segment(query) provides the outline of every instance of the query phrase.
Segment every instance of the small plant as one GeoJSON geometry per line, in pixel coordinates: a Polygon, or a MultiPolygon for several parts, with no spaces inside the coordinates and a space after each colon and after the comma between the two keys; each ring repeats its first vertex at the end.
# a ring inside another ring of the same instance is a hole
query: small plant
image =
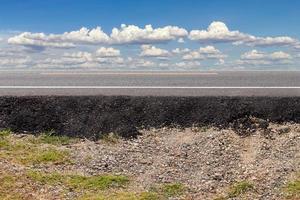
{"type": "Polygon", "coordinates": [[[3,139],[0,138],[0,149],[7,149],[8,148],[10,144],[7,140],[3,139]]]}
{"type": "Polygon", "coordinates": [[[46,149],[48,150],[43,150],[39,152],[34,152],[28,157],[27,158],[29,162],[31,161],[34,163],[49,163],[49,162],[58,164],[61,163],[67,162],[69,161],[68,156],[69,158],[69,152],[67,151],[60,151],[53,149],[46,149]]]}
{"type": "Polygon", "coordinates": [[[120,139],[120,136],[114,133],[110,133],[108,134],[103,135],[100,137],[100,141],[101,140],[107,143],[114,144],[118,143],[120,139]]]}
{"type": "Polygon", "coordinates": [[[66,136],[57,136],[54,131],[50,131],[42,134],[35,139],[32,140],[33,143],[40,143],[56,145],[56,146],[67,145],[72,143],[76,140],[66,136]]]}
{"type": "Polygon", "coordinates": [[[183,184],[179,183],[167,183],[169,184],[164,184],[157,187],[155,186],[150,190],[152,191],[163,196],[168,198],[173,197],[177,197],[183,195],[184,192],[186,188],[185,188],[183,184]]]}
{"type": "Polygon", "coordinates": [[[117,192],[109,193],[110,194],[100,193],[90,193],[86,194],[79,199],[82,200],[158,200],[162,199],[159,195],[155,193],[147,192],[137,193],[129,192],[121,191],[123,192],[118,191],[117,192]]]}
{"type": "Polygon", "coordinates": [[[36,182],[39,182],[43,184],[54,185],[58,184],[64,181],[64,176],[58,173],[49,173],[45,174],[40,172],[33,171],[29,171],[28,173],[27,171],[27,176],[31,179],[36,182]]]}
{"type": "Polygon", "coordinates": [[[108,175],[94,176],[90,177],[82,176],[75,175],[77,176],[71,176],[69,179],[68,183],[72,188],[91,189],[99,189],[101,190],[106,189],[112,187],[121,187],[125,185],[129,182],[129,179],[127,177],[123,176],[108,175]]]}
{"type": "Polygon", "coordinates": [[[230,190],[228,194],[228,198],[234,198],[239,196],[249,191],[254,189],[254,185],[246,181],[241,181],[243,182],[239,182],[233,185],[230,190]]]}
{"type": "Polygon", "coordinates": [[[14,192],[14,188],[16,188],[17,182],[17,177],[14,176],[9,174],[1,174],[0,172],[0,199],[7,200],[14,200],[21,199],[21,197],[18,193],[14,192]]]}
{"type": "Polygon", "coordinates": [[[12,134],[12,131],[10,129],[6,129],[4,130],[0,130],[0,139],[8,136],[12,134]]]}
{"type": "Polygon", "coordinates": [[[287,197],[292,199],[296,199],[300,198],[300,180],[296,180],[296,181],[288,183],[288,184],[285,189],[285,192],[287,197]]]}
{"type": "Polygon", "coordinates": [[[138,199],[139,200],[156,200],[160,199],[159,195],[157,193],[151,192],[144,192],[142,193],[141,193],[138,199]]]}
{"type": "Polygon", "coordinates": [[[82,190],[80,189],[93,190],[102,190],[107,189],[112,187],[116,187],[117,188],[122,187],[128,183],[129,179],[128,178],[124,176],[108,175],[90,176],[72,175],[67,175],[56,173],[45,173],[33,171],[29,171],[27,174],[28,177],[37,182],[50,185],[63,184],[68,187],[73,189],[77,189],[82,190]]]}

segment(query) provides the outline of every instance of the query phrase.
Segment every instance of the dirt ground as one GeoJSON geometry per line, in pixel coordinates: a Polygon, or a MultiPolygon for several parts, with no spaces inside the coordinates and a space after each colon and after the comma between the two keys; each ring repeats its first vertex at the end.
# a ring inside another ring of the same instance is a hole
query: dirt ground
{"type": "Polygon", "coordinates": [[[265,200],[296,199],[300,199],[300,124],[275,124],[269,123],[266,129],[256,128],[252,130],[247,130],[249,134],[242,134],[233,129],[219,129],[211,127],[169,128],[141,130],[142,134],[136,139],[128,140],[122,139],[113,134],[107,136],[96,142],[83,139],[53,138],[44,138],[23,134],[3,134],[0,146],[0,194],[0,199],[95,199],[137,200],[166,199],[208,199],[258,199],[265,200]],[[123,176],[129,178],[126,184],[117,186],[113,184],[104,187],[92,187],[92,181],[86,186],[75,186],[64,180],[74,180],[70,174],[85,177],[94,177],[105,175],[123,176]],[[57,157],[38,159],[34,156],[40,149],[57,150],[53,153],[68,152],[57,157]],[[53,178],[52,173],[60,174],[53,178]],[[65,177],[61,180],[59,176],[65,177]]]}

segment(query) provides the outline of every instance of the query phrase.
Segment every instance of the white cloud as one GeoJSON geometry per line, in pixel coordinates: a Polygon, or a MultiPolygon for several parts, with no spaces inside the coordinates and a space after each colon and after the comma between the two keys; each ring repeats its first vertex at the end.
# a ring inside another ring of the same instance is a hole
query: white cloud
{"type": "Polygon", "coordinates": [[[185,43],[185,40],[182,38],[180,38],[176,41],[178,41],[178,43],[185,43]]]}
{"type": "Polygon", "coordinates": [[[241,56],[241,59],[246,60],[285,60],[292,59],[292,56],[289,54],[281,51],[270,53],[272,54],[266,54],[268,53],[258,51],[256,50],[251,50],[253,51],[247,52],[241,56]]]}
{"type": "Polygon", "coordinates": [[[111,37],[112,43],[117,44],[133,44],[131,43],[140,44],[148,44],[164,42],[187,36],[188,32],[184,29],[176,26],[168,26],[161,28],[154,29],[151,25],[146,25],[144,29],[140,28],[137,26],[132,25],[128,25],[128,26],[123,24],[120,29],[114,28],[112,31],[111,37]]]}
{"type": "Polygon", "coordinates": [[[252,51],[247,52],[242,55],[241,54],[241,59],[236,62],[241,65],[245,64],[254,65],[262,65],[281,64],[287,64],[292,62],[292,58],[294,58],[289,54],[285,52],[281,51],[270,53],[261,52],[256,50],[252,50],[252,51]]]}
{"type": "Polygon", "coordinates": [[[275,60],[285,60],[292,59],[292,56],[290,54],[280,51],[279,52],[275,52],[271,54],[270,53],[270,57],[269,55],[270,59],[275,60]]]}
{"type": "Polygon", "coordinates": [[[110,35],[104,33],[100,27],[93,29],[88,29],[84,27],[76,31],[66,32],[62,34],[53,34],[37,33],[25,32],[15,36],[8,39],[9,44],[19,45],[33,47],[40,47],[44,48],[48,47],[53,48],[72,48],[79,44],[91,44],[95,45],[100,44],[145,44],[158,43],[165,42],[177,39],[178,38],[185,37],[189,34],[185,29],[174,26],[168,26],[161,28],[154,29],[151,25],[148,25],[143,29],[133,25],[122,25],[120,29],[116,28],[113,29],[110,35]]]}
{"type": "Polygon", "coordinates": [[[193,51],[183,56],[183,60],[198,60],[205,59],[205,56],[200,54],[198,51],[193,51]]]}
{"type": "Polygon", "coordinates": [[[11,58],[13,57],[5,58],[1,58],[0,61],[0,67],[3,68],[11,67],[14,68],[21,68],[26,67],[32,63],[32,59],[31,58],[27,56],[28,57],[18,58],[11,58]]]}
{"type": "Polygon", "coordinates": [[[183,59],[186,60],[193,60],[210,59],[223,59],[227,57],[227,55],[222,54],[222,52],[214,47],[212,46],[205,46],[207,47],[202,47],[197,50],[188,52],[188,53],[183,56],[183,59]]]}
{"type": "Polygon", "coordinates": [[[244,44],[251,46],[284,46],[288,45],[291,46],[295,46],[299,41],[290,37],[285,36],[275,37],[257,37],[249,34],[243,33],[237,30],[233,31],[229,30],[225,23],[216,21],[211,23],[207,30],[192,30],[189,35],[189,37],[191,40],[203,42],[214,42],[212,43],[221,42],[230,42],[237,45],[244,44]]]}
{"type": "Polygon", "coordinates": [[[101,57],[119,57],[121,55],[120,50],[116,49],[110,47],[110,48],[101,47],[101,48],[96,51],[96,56],[101,57]]]}
{"type": "Polygon", "coordinates": [[[72,43],[68,42],[60,42],[49,38],[49,36],[48,36],[43,33],[36,33],[24,32],[19,35],[9,38],[8,41],[9,44],[26,46],[31,47],[43,47],[62,48],[72,48],[76,46],[72,43]]]}
{"type": "Polygon", "coordinates": [[[76,46],[76,44],[95,44],[108,43],[110,40],[109,36],[102,31],[100,27],[93,29],[88,29],[84,27],[77,31],[67,32],[60,34],[51,34],[47,35],[44,33],[35,33],[25,32],[13,37],[9,38],[8,41],[9,44],[19,45],[33,47],[40,47],[63,48],[72,48],[76,46]]]}
{"type": "Polygon", "coordinates": [[[141,47],[142,51],[140,55],[140,56],[145,57],[166,57],[170,56],[170,55],[169,51],[155,47],[156,46],[146,45],[142,45],[141,47]]]}
{"type": "Polygon", "coordinates": [[[159,63],[159,67],[165,67],[163,68],[168,67],[171,65],[168,63],[159,63]]]}
{"type": "Polygon", "coordinates": [[[177,48],[173,50],[172,49],[172,53],[177,54],[181,54],[190,52],[190,49],[187,48],[183,49],[177,48]]]}
{"type": "Polygon", "coordinates": [[[175,63],[175,66],[181,68],[192,68],[201,66],[201,63],[197,61],[191,61],[189,62],[181,62],[175,63]]]}
{"type": "Polygon", "coordinates": [[[207,30],[192,30],[190,33],[189,38],[192,40],[202,41],[221,42],[234,42],[247,39],[251,36],[237,31],[230,31],[227,27],[223,22],[212,22],[208,28],[207,30]]]}

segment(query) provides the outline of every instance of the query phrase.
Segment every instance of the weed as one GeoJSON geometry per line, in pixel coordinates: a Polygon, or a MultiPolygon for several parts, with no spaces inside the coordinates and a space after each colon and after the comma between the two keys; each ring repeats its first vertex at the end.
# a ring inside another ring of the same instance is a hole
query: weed
{"type": "Polygon", "coordinates": [[[298,180],[288,183],[285,189],[286,196],[289,198],[296,199],[300,198],[300,180],[298,180]]]}
{"type": "Polygon", "coordinates": [[[108,175],[91,176],[71,175],[67,175],[56,173],[44,173],[33,171],[29,171],[27,174],[28,177],[37,182],[50,185],[63,184],[69,188],[83,190],[81,189],[90,190],[102,190],[110,188],[119,188],[124,186],[129,182],[128,178],[124,176],[108,175]]]}
{"type": "Polygon", "coordinates": [[[253,189],[254,189],[254,185],[246,181],[242,181],[240,182],[239,182],[233,185],[230,190],[228,194],[229,199],[230,198],[234,198],[239,196],[253,189]]]}
{"type": "Polygon", "coordinates": [[[69,185],[73,188],[92,189],[99,189],[101,190],[106,189],[112,187],[121,187],[128,183],[129,181],[129,179],[127,177],[123,176],[107,175],[95,176],[90,177],[82,176],[75,175],[77,176],[71,176],[68,182],[69,182],[69,185]]]}
{"type": "Polygon", "coordinates": [[[55,135],[55,133],[54,131],[50,131],[42,134],[37,137],[32,138],[30,141],[34,144],[49,144],[57,146],[66,145],[73,143],[77,140],[72,138],[71,138],[67,136],[61,136],[55,135]]]}
{"type": "Polygon", "coordinates": [[[13,190],[16,186],[17,178],[11,175],[7,174],[0,174],[0,199],[7,200],[18,200],[22,198],[18,195],[20,194],[15,193],[13,190]]]}
{"type": "Polygon", "coordinates": [[[4,129],[6,130],[1,130],[0,133],[0,138],[6,137],[12,134],[12,131],[9,129],[4,129]]]}
{"type": "Polygon", "coordinates": [[[80,200],[157,200],[162,199],[157,195],[159,194],[148,192],[137,193],[129,192],[113,192],[115,193],[105,194],[101,193],[97,194],[92,194],[92,193],[84,195],[80,200]]]}
{"type": "Polygon", "coordinates": [[[182,195],[185,189],[185,187],[180,183],[170,183],[172,184],[167,184],[163,185],[161,189],[162,189],[163,194],[169,197],[174,197],[182,195]]]}
{"type": "Polygon", "coordinates": [[[34,171],[29,171],[28,173],[27,171],[27,176],[31,179],[36,182],[39,182],[43,184],[54,185],[58,184],[64,181],[64,176],[58,173],[48,173],[46,174],[34,171]]]}
{"type": "Polygon", "coordinates": [[[118,143],[120,139],[119,135],[118,135],[114,133],[111,133],[103,135],[100,137],[100,141],[101,140],[107,143],[114,144],[118,143]]]}

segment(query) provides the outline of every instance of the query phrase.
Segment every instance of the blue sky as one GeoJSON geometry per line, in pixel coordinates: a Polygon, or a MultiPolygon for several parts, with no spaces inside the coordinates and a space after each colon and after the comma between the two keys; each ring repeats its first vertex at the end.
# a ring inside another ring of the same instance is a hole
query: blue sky
{"type": "Polygon", "coordinates": [[[225,69],[295,69],[300,70],[299,64],[300,50],[300,0],[232,0],[228,1],[214,0],[205,1],[195,0],[132,0],[128,1],[122,0],[53,0],[49,1],[27,0],[2,0],[0,8],[0,63],[3,68],[21,67],[26,68],[35,67],[47,67],[47,63],[33,63],[29,60],[48,60],[48,68],[78,68],[76,67],[115,69],[123,68],[142,69],[225,69]],[[65,37],[61,35],[65,32],[79,31],[84,26],[90,31],[101,26],[101,38],[104,32],[109,37],[115,26],[121,32],[120,24],[133,25],[141,29],[139,33],[127,27],[124,34],[129,33],[134,38],[124,41],[124,37],[104,39],[65,37]],[[153,32],[142,36],[140,35],[148,24],[152,25],[153,32]],[[205,31],[207,33],[190,36],[192,31],[205,31]],[[174,28],[159,32],[159,28],[164,28],[170,26],[174,28]],[[213,32],[208,32],[208,27],[213,24],[213,32]],[[179,34],[175,27],[186,30],[179,34]],[[43,32],[42,38],[35,34],[43,32]],[[51,38],[50,34],[56,34],[55,38],[51,38]],[[22,35],[25,31],[31,34],[22,35]],[[161,35],[157,38],[152,38],[158,34],[161,35]],[[220,35],[212,35],[215,31],[220,35]],[[58,44],[66,44],[64,47],[58,44]],[[13,60],[16,60],[15,66],[13,60]]]}

